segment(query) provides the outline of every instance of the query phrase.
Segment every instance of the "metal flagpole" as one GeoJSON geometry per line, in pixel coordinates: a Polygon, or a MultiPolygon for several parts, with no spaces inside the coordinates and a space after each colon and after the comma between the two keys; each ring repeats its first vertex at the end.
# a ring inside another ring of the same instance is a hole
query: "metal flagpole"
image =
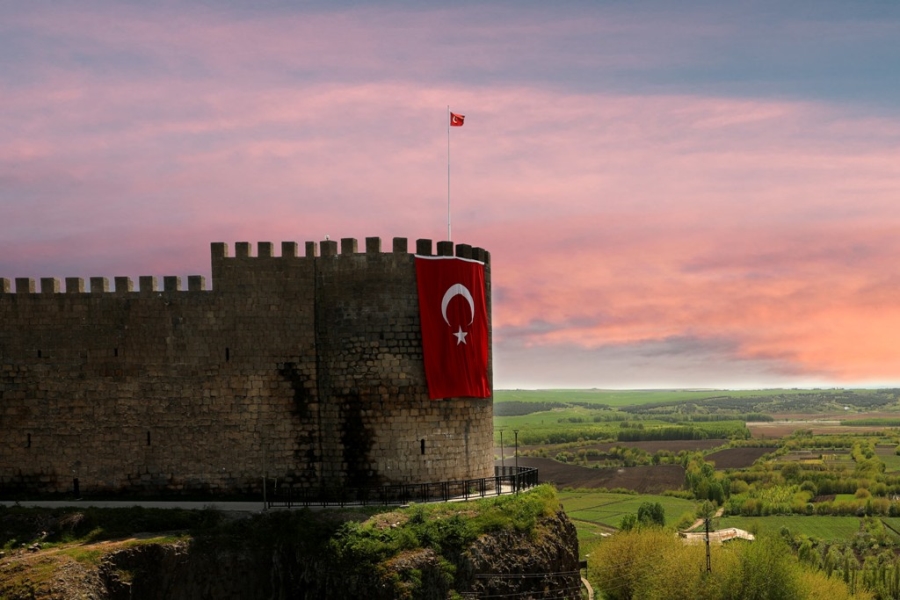
{"type": "Polygon", "coordinates": [[[446,117],[447,127],[447,228],[448,232],[447,237],[447,241],[452,241],[451,232],[450,183],[450,128],[451,116],[450,107],[448,104],[446,117]]]}

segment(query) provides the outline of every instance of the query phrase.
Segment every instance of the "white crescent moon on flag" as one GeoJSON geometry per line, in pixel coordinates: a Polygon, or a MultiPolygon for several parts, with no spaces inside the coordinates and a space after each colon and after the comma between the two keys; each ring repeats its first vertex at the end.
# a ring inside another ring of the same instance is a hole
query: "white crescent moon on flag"
{"type": "Polygon", "coordinates": [[[447,307],[451,299],[457,295],[463,296],[467,301],[469,305],[471,314],[470,325],[474,320],[474,310],[475,312],[474,300],[469,290],[463,284],[454,284],[448,288],[443,297],[441,309],[443,318],[449,327],[450,324],[447,315],[447,307]]]}

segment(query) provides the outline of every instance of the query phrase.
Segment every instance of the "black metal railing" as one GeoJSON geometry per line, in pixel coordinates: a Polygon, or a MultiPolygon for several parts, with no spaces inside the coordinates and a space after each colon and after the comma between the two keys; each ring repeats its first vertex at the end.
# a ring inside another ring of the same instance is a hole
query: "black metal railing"
{"type": "Polygon", "coordinates": [[[495,476],[486,478],[409,484],[396,484],[377,486],[328,488],[273,485],[267,489],[266,507],[323,506],[372,505],[400,505],[412,502],[445,502],[458,499],[465,500],[522,491],[538,485],[538,469],[525,467],[495,467],[495,476]]]}

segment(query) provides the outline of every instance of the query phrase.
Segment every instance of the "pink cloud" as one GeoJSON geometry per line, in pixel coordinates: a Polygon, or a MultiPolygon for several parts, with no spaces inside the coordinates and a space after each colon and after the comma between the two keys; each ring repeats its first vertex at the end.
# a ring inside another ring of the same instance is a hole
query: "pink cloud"
{"type": "MultiPolygon", "coordinates": [[[[701,339],[728,339],[734,342],[727,359],[779,360],[783,369],[839,381],[892,381],[900,367],[900,360],[892,349],[894,326],[900,316],[896,301],[898,274],[892,259],[900,245],[890,228],[880,225],[850,233],[837,230],[806,231],[800,240],[791,240],[798,228],[763,238],[766,255],[750,260],[740,247],[741,242],[726,231],[695,231],[705,244],[696,245],[689,230],[668,231],[661,243],[645,243],[640,237],[640,223],[634,224],[638,249],[580,239],[581,248],[561,253],[548,252],[538,244],[517,248],[516,263],[506,264],[502,255],[494,260],[495,272],[504,273],[502,282],[495,283],[495,334],[501,342],[508,331],[526,346],[574,344],[589,348],[653,342],[686,335],[701,339]],[[851,257],[855,246],[858,258],[851,257]]],[[[526,239],[541,239],[547,228],[537,225],[518,232],[526,239]]],[[[578,224],[567,223],[566,232],[580,232],[578,224]]]]}

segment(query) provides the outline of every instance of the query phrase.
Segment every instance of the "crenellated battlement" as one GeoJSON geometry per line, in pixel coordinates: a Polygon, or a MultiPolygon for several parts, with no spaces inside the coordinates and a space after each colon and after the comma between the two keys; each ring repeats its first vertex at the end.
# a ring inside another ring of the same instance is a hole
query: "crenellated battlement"
{"type": "MultiPolygon", "coordinates": [[[[241,259],[254,258],[311,259],[362,254],[371,255],[384,254],[408,254],[408,238],[393,237],[391,251],[383,251],[381,237],[366,237],[362,252],[357,238],[342,238],[338,241],[326,239],[320,242],[309,241],[305,242],[303,256],[298,253],[299,247],[296,242],[286,241],[281,242],[281,255],[275,256],[273,242],[256,242],[257,254],[252,253],[253,247],[250,242],[236,242],[235,247],[235,255],[230,257],[227,243],[215,242],[211,244],[212,261],[233,258],[241,259]]],[[[433,250],[433,241],[429,239],[416,239],[415,254],[426,256],[455,256],[478,260],[489,264],[490,256],[486,250],[466,244],[455,244],[450,241],[438,241],[436,254],[433,250]]]]}
{"type": "MultiPolygon", "coordinates": [[[[205,277],[198,275],[187,276],[187,289],[183,289],[181,276],[163,276],[161,288],[157,276],[139,276],[137,290],[131,277],[114,276],[112,289],[108,277],[89,277],[87,287],[83,277],[64,277],[64,292],[59,278],[40,278],[38,286],[33,278],[14,278],[14,287],[9,278],[0,278],[0,294],[106,294],[143,294],[163,292],[195,292],[208,291],[205,277]]],[[[213,242],[211,246],[211,256],[214,266],[217,261],[236,259],[274,259],[303,261],[313,259],[355,255],[408,254],[408,238],[393,237],[391,252],[383,252],[381,237],[367,237],[361,253],[357,238],[341,238],[340,240],[306,241],[304,247],[305,253],[300,256],[298,242],[282,241],[280,255],[274,254],[274,243],[262,241],[256,244],[257,253],[253,255],[253,245],[249,242],[235,242],[235,256],[230,256],[227,242],[213,242]]],[[[454,256],[482,261],[486,264],[490,262],[490,254],[484,249],[465,244],[455,244],[450,241],[437,241],[437,252],[433,254],[433,241],[429,239],[417,239],[414,254],[425,256],[454,256]]]]}
{"type": "Polygon", "coordinates": [[[58,278],[40,278],[39,283],[39,291],[36,287],[34,278],[15,278],[15,284],[14,291],[8,278],[0,278],[0,294],[34,294],[38,293],[43,295],[62,294],[114,294],[118,295],[131,293],[144,294],[157,292],[198,291],[208,291],[206,287],[206,277],[198,275],[187,276],[188,289],[183,291],[181,277],[175,276],[163,276],[163,285],[160,289],[157,276],[139,276],[139,288],[135,290],[133,280],[129,277],[114,277],[114,288],[110,288],[109,278],[103,277],[90,277],[86,288],[84,278],[76,277],[68,277],[64,278],[65,286],[65,291],[63,291],[58,278]]]}

